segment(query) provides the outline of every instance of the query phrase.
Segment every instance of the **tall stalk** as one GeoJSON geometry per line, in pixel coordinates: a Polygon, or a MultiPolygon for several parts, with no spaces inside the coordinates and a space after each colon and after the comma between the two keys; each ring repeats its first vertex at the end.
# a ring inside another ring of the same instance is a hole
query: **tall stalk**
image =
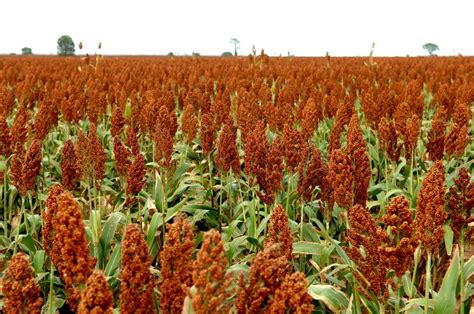
{"type": "Polygon", "coordinates": [[[219,203],[218,212],[218,216],[219,232],[222,232],[222,206],[223,190],[225,190],[221,187],[223,187],[222,177],[221,175],[221,180],[220,184],[221,188],[219,195],[219,203]]]}
{"type": "MultiPolygon", "coordinates": [[[[286,201],[286,211],[288,214],[289,216],[290,200],[290,195],[291,183],[292,175],[290,174],[288,174],[287,186],[286,201]]],[[[290,218],[294,218],[294,214],[293,216],[290,218]]]]}
{"type": "Polygon", "coordinates": [[[22,220],[23,215],[25,215],[25,228],[27,224],[26,223],[25,204],[25,198],[23,195],[21,198],[21,208],[19,216],[18,216],[19,218],[16,235],[15,238],[14,255],[17,251],[17,250],[19,239],[21,223],[21,218],[22,220]]]}
{"type": "Polygon", "coordinates": [[[400,313],[400,309],[401,293],[401,289],[402,289],[400,284],[402,283],[400,282],[396,284],[399,284],[397,288],[396,295],[395,312],[396,314],[400,313]]]}
{"type": "Polygon", "coordinates": [[[164,244],[165,230],[165,221],[167,210],[166,188],[167,180],[167,173],[166,169],[163,169],[163,173],[161,179],[162,200],[162,213],[163,221],[162,226],[163,230],[163,242],[164,244]]]}
{"type": "Polygon", "coordinates": [[[300,207],[300,216],[301,214],[300,221],[300,241],[303,241],[303,230],[304,214],[304,203],[302,200],[302,203],[300,207]]]}
{"type": "Polygon", "coordinates": [[[211,203],[211,207],[214,208],[214,190],[213,173],[213,167],[211,158],[209,153],[207,156],[207,160],[209,168],[210,182],[210,188],[211,194],[210,192],[211,203]]]}
{"type": "Polygon", "coordinates": [[[425,287],[425,304],[424,313],[427,314],[429,313],[429,291],[431,287],[431,252],[428,252],[428,255],[426,267],[425,287]]]}
{"type": "MultiPolygon", "coordinates": [[[[357,283],[353,278],[354,299],[355,301],[355,314],[357,314],[362,313],[361,308],[359,291],[357,289],[357,283]]],[[[353,261],[351,262],[353,267],[355,267],[355,265],[353,261]]],[[[383,313],[382,311],[381,313],[383,313]]]]}
{"type": "Polygon", "coordinates": [[[412,152],[410,160],[410,166],[409,181],[410,195],[413,200],[413,192],[414,194],[413,187],[413,173],[414,161],[414,157],[413,152],[412,152]]]}
{"type": "Polygon", "coordinates": [[[416,253],[421,249],[419,246],[417,249],[418,251],[415,251],[414,268],[412,276],[411,281],[410,287],[409,294],[410,299],[414,297],[414,285],[417,273],[420,256],[420,255],[416,253]]]}
{"type": "Polygon", "coordinates": [[[9,210],[7,210],[7,194],[8,196],[7,189],[7,180],[5,172],[3,175],[3,210],[4,218],[5,226],[4,224],[5,231],[5,235],[8,235],[8,223],[6,222],[10,222],[11,224],[11,211],[9,210]]]}
{"type": "MultiPolygon", "coordinates": [[[[464,314],[465,312],[464,306],[465,290],[464,275],[462,269],[460,272],[460,314],[464,314]]],[[[460,254],[461,266],[465,265],[464,264],[464,230],[462,227],[460,237],[460,254]]]]}
{"type": "Polygon", "coordinates": [[[49,314],[53,314],[55,313],[54,308],[54,297],[53,284],[54,266],[53,262],[50,258],[50,271],[49,290],[49,303],[48,312],[49,314]]]}

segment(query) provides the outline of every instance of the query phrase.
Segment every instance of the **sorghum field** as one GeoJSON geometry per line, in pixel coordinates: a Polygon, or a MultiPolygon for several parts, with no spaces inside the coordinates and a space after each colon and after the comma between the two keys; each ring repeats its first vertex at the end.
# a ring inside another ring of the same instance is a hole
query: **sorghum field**
{"type": "Polygon", "coordinates": [[[310,313],[469,313],[473,295],[474,258],[471,253],[474,198],[473,165],[474,57],[385,58],[271,58],[263,54],[246,57],[25,57],[5,56],[0,58],[0,126],[1,210],[0,257],[1,285],[0,306],[5,313],[310,313]]]}

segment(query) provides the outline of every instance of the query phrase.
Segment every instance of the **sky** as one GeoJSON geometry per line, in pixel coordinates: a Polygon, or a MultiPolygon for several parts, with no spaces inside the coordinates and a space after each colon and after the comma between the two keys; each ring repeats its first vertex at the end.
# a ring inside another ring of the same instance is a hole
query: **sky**
{"type": "Polygon", "coordinates": [[[474,55],[474,3],[470,0],[431,1],[421,0],[378,1],[372,0],[351,1],[347,0],[304,1],[300,0],[252,0],[231,1],[225,0],[180,0],[168,1],[136,0],[130,1],[114,0],[0,0],[0,54],[21,53],[22,47],[30,47],[36,54],[57,54],[57,39],[62,35],[70,35],[76,44],[76,53],[98,53],[97,44],[102,42],[102,54],[152,55],[172,53],[182,55],[198,52],[202,55],[219,55],[226,51],[234,51],[229,38],[237,38],[240,42],[239,55],[249,55],[254,44],[258,53],[263,48],[269,55],[324,56],[328,51],[331,56],[367,56],[375,42],[374,56],[386,56],[425,55],[422,45],[431,41],[439,46],[438,55],[474,55]],[[83,51],[78,49],[79,42],[83,42],[83,51]]]}

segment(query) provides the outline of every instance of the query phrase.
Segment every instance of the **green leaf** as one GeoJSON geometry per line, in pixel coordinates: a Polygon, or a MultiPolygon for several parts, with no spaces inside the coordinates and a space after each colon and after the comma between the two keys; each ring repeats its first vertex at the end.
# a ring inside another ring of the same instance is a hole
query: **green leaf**
{"type": "Polygon", "coordinates": [[[156,233],[159,227],[163,225],[162,213],[155,212],[152,217],[148,230],[146,239],[148,248],[150,250],[155,239],[156,233]]]}
{"type": "Polygon", "coordinates": [[[113,212],[109,217],[105,223],[103,227],[100,241],[104,249],[110,248],[111,242],[115,234],[116,229],[121,220],[125,218],[123,214],[119,212],[113,212]]]}
{"type": "Polygon", "coordinates": [[[54,295],[52,296],[53,302],[49,296],[50,296],[48,293],[48,298],[42,308],[42,313],[55,313],[60,309],[62,308],[65,302],[65,299],[63,299],[54,295]],[[52,303],[52,306],[50,306],[50,303],[52,303]]]}
{"type": "Polygon", "coordinates": [[[258,241],[259,240],[252,237],[247,237],[246,240],[251,244],[256,246],[261,249],[263,249],[263,248],[262,244],[258,241]]]}
{"type": "Polygon", "coordinates": [[[350,259],[347,255],[345,251],[340,247],[339,243],[340,242],[331,238],[329,238],[329,240],[335,247],[336,251],[338,254],[343,260],[346,264],[351,264],[351,260],[350,259]]]}
{"type": "Polygon", "coordinates": [[[459,251],[457,247],[456,248],[452,258],[451,262],[447,270],[443,279],[442,285],[437,296],[434,311],[435,314],[451,313],[455,313],[456,299],[456,289],[460,273],[459,251]]]}
{"type": "Polygon", "coordinates": [[[368,148],[370,158],[377,163],[379,163],[379,150],[375,147],[371,145],[369,145],[368,148]]]}
{"type": "Polygon", "coordinates": [[[303,241],[299,241],[301,242],[297,242],[293,243],[293,254],[314,255],[321,255],[323,247],[320,243],[311,242],[303,241]]]}
{"type": "Polygon", "coordinates": [[[44,263],[45,257],[45,251],[43,250],[37,250],[35,254],[33,260],[33,266],[36,274],[37,273],[41,273],[43,270],[44,263]]]}
{"type": "Polygon", "coordinates": [[[474,274],[474,256],[471,256],[468,261],[464,263],[463,268],[463,276],[464,280],[468,281],[470,277],[474,274]]]}
{"type": "Polygon", "coordinates": [[[157,175],[155,179],[154,192],[155,198],[154,200],[157,207],[157,209],[159,212],[163,212],[163,205],[165,201],[165,197],[163,194],[163,188],[161,176],[157,175]]]}
{"type": "Polygon", "coordinates": [[[20,235],[21,241],[21,245],[24,250],[27,251],[28,254],[34,254],[36,250],[34,240],[31,236],[32,235],[20,235]]]}
{"type": "Polygon", "coordinates": [[[349,300],[346,294],[332,286],[328,285],[316,284],[318,285],[310,285],[308,288],[308,294],[314,299],[323,302],[331,311],[335,312],[339,312],[344,311],[348,308],[349,300]]]}
{"type": "Polygon", "coordinates": [[[100,210],[91,210],[90,215],[90,220],[89,220],[92,233],[92,239],[94,244],[98,243],[101,223],[101,215],[100,210]]]}
{"type": "Polygon", "coordinates": [[[234,239],[230,242],[225,243],[227,255],[231,258],[229,259],[232,260],[245,248],[243,244],[245,242],[246,238],[245,236],[241,236],[234,239]]]}
{"type": "Polygon", "coordinates": [[[382,204],[382,202],[377,200],[373,200],[375,201],[371,201],[367,202],[367,208],[370,209],[374,207],[380,207],[382,204]]]}
{"type": "Polygon", "coordinates": [[[112,276],[118,268],[119,266],[121,256],[120,255],[121,250],[119,249],[121,248],[120,244],[116,244],[108,262],[104,271],[105,275],[108,276],[112,276]]]}
{"type": "Polygon", "coordinates": [[[411,295],[416,295],[417,288],[416,290],[416,285],[413,285],[413,290],[414,288],[415,293],[410,293],[410,290],[412,286],[411,274],[410,272],[406,272],[403,276],[402,278],[403,288],[406,294],[411,295]]]}
{"type": "Polygon", "coordinates": [[[380,309],[379,305],[377,301],[373,301],[366,298],[365,296],[361,295],[360,298],[362,302],[362,303],[367,309],[369,313],[376,314],[383,314],[385,313],[380,313],[380,309]]]}
{"type": "Polygon", "coordinates": [[[260,236],[264,231],[267,226],[268,222],[271,217],[271,215],[267,215],[260,223],[257,229],[257,236],[260,236]]]}
{"type": "Polygon", "coordinates": [[[454,235],[450,225],[444,225],[444,229],[445,231],[444,236],[444,240],[448,256],[452,256],[451,255],[453,244],[453,239],[454,235]]]}
{"type": "Polygon", "coordinates": [[[37,273],[35,278],[35,282],[38,283],[42,282],[40,281],[42,280],[48,275],[50,274],[46,272],[39,272],[41,273],[37,273]]]}
{"type": "Polygon", "coordinates": [[[401,189],[391,189],[385,196],[385,200],[387,200],[393,195],[399,195],[403,194],[403,190],[401,189]]]}
{"type": "MultiPolygon", "coordinates": [[[[415,298],[408,300],[406,306],[400,311],[403,312],[416,313],[420,313],[419,310],[421,307],[425,307],[426,302],[425,298],[415,298]]],[[[435,300],[431,299],[428,300],[428,305],[431,309],[435,304],[435,300]]]]}

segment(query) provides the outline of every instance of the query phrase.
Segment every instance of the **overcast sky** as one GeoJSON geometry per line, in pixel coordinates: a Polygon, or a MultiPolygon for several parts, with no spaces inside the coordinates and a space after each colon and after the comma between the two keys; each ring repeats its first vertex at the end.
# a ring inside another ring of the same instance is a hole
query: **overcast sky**
{"type": "Polygon", "coordinates": [[[302,1],[294,0],[277,1],[178,0],[168,1],[136,0],[132,1],[82,0],[1,0],[0,5],[0,53],[21,53],[21,47],[31,47],[34,53],[53,54],[57,52],[57,39],[64,34],[70,35],[77,45],[83,41],[83,53],[95,53],[98,42],[102,42],[104,54],[164,54],[171,52],[178,54],[189,54],[193,52],[215,55],[234,50],[229,41],[233,36],[241,41],[239,54],[248,55],[254,44],[258,52],[263,48],[271,55],[285,55],[289,52],[294,55],[323,56],[327,51],[332,55],[369,55],[372,42],[376,42],[374,55],[421,55],[425,53],[421,47],[425,42],[433,42],[440,47],[439,55],[474,55],[474,3],[469,0],[458,1],[414,0],[382,1],[363,0],[359,1],[325,0],[302,1]]]}

